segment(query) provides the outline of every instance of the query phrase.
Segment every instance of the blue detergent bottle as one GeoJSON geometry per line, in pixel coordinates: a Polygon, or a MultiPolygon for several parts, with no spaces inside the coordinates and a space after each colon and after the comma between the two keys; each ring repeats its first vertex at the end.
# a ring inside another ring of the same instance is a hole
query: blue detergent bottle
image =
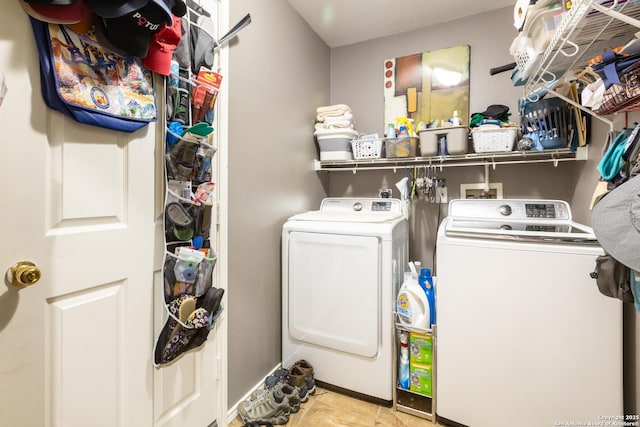
{"type": "Polygon", "coordinates": [[[429,320],[429,327],[432,327],[435,323],[436,319],[435,306],[435,293],[433,281],[433,278],[431,274],[431,270],[428,268],[423,268],[420,270],[419,283],[423,289],[426,295],[429,306],[430,317],[429,320]]]}

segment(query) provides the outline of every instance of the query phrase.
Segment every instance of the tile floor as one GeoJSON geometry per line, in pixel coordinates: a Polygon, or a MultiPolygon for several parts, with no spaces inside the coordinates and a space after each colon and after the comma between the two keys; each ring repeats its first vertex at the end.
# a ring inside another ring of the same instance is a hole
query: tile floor
{"type": "MultiPolygon", "coordinates": [[[[307,402],[303,404],[299,412],[291,415],[286,427],[359,427],[364,426],[395,427],[435,427],[439,426],[427,420],[396,411],[392,408],[381,406],[343,395],[326,389],[318,388],[316,392],[307,402]]],[[[243,423],[238,416],[229,425],[229,427],[241,427],[243,423]]]]}

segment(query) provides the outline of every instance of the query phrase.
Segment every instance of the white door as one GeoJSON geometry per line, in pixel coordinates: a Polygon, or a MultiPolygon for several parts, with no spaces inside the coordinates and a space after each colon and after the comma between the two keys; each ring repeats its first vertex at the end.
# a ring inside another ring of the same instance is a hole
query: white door
{"type": "Polygon", "coordinates": [[[135,133],[127,134],[78,124],[47,108],[42,101],[37,53],[28,19],[17,1],[9,1],[0,15],[0,76],[4,73],[8,90],[0,109],[1,146],[0,177],[2,186],[0,208],[1,233],[0,268],[3,272],[19,261],[32,261],[41,272],[41,279],[34,285],[19,288],[6,281],[0,287],[0,417],[3,425],[20,427],[131,426],[177,425],[175,420],[181,420],[184,427],[208,425],[215,417],[217,397],[212,394],[214,388],[217,371],[203,372],[217,361],[212,355],[219,346],[189,355],[167,369],[153,369],[152,349],[164,309],[154,297],[154,275],[162,245],[156,226],[162,217],[157,208],[162,176],[158,169],[161,145],[156,143],[162,125],[151,125],[135,133]]]}

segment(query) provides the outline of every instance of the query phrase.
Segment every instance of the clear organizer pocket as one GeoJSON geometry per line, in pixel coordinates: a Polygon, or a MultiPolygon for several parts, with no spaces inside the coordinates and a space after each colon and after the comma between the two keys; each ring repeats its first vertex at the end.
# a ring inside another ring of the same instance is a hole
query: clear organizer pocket
{"type": "Polygon", "coordinates": [[[212,209],[212,204],[196,203],[190,200],[177,195],[176,193],[168,192],[165,207],[165,237],[167,243],[176,242],[189,242],[196,238],[200,241],[207,241],[209,238],[211,223],[212,209]]]}
{"type": "Polygon", "coordinates": [[[212,285],[213,272],[217,261],[217,257],[211,257],[212,251],[210,251],[209,256],[200,260],[195,260],[192,258],[183,258],[167,252],[165,256],[164,267],[164,299],[167,304],[179,297],[186,295],[198,297],[204,295],[212,285]]]}
{"type": "Polygon", "coordinates": [[[211,329],[222,311],[221,301],[224,293],[222,289],[210,287],[202,297],[196,297],[192,295],[182,295],[172,299],[165,305],[167,312],[167,320],[157,340],[154,352],[154,364],[158,365],[171,362],[182,354],[203,344],[206,340],[211,329]]]}
{"type": "Polygon", "coordinates": [[[167,177],[171,180],[190,181],[197,183],[207,182],[211,180],[212,157],[216,151],[212,145],[205,141],[206,138],[202,137],[194,136],[190,134],[180,135],[171,130],[167,130],[167,144],[165,157],[167,177]]]}
{"type": "Polygon", "coordinates": [[[182,125],[187,126],[197,123],[205,122],[209,124],[213,123],[214,117],[214,108],[218,93],[221,77],[219,74],[206,70],[201,70],[198,76],[191,76],[188,70],[180,69],[177,75],[172,73],[169,77],[167,88],[167,120],[170,122],[176,122],[182,125]]]}

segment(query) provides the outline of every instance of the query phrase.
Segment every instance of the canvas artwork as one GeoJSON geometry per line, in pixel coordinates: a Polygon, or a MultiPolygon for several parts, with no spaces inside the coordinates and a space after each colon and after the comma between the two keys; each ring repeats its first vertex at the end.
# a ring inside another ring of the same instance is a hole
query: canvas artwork
{"type": "Polygon", "coordinates": [[[449,120],[456,110],[463,123],[468,125],[469,117],[469,68],[470,48],[467,44],[448,48],[385,60],[384,67],[384,114],[385,124],[393,123],[397,117],[405,117],[413,119],[416,126],[421,122],[430,123],[436,120],[449,120]]]}

